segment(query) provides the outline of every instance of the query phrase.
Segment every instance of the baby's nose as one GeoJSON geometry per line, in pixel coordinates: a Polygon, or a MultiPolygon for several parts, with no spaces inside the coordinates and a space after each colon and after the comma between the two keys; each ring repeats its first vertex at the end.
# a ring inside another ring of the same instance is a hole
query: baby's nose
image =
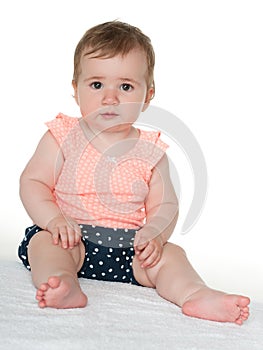
{"type": "Polygon", "coordinates": [[[104,92],[104,94],[102,102],[105,105],[115,105],[119,104],[118,92],[114,89],[105,89],[104,92]]]}

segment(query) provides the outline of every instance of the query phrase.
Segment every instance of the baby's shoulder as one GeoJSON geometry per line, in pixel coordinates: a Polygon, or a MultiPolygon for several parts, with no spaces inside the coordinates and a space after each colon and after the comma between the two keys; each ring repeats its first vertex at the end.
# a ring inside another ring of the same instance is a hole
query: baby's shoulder
{"type": "Polygon", "coordinates": [[[161,131],[157,130],[148,130],[138,129],[140,133],[140,139],[153,144],[157,146],[163,150],[164,151],[169,147],[161,138],[161,131]]]}
{"type": "Polygon", "coordinates": [[[62,113],[59,113],[54,119],[45,123],[48,128],[59,143],[60,145],[65,139],[65,137],[67,137],[71,131],[79,127],[79,118],[75,117],[71,117],[66,115],[62,113]]]}
{"type": "Polygon", "coordinates": [[[59,113],[54,119],[49,122],[45,123],[48,124],[52,123],[53,125],[57,125],[64,126],[66,129],[74,127],[75,125],[79,123],[79,118],[75,117],[73,117],[66,115],[62,113],[59,113]]]}

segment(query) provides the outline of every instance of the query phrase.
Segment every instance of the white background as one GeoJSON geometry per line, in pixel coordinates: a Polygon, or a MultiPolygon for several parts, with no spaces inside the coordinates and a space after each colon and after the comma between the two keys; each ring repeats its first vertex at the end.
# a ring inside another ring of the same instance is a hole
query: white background
{"type": "MultiPolygon", "coordinates": [[[[210,286],[228,291],[247,294],[254,300],[263,301],[262,217],[263,177],[262,156],[263,144],[261,119],[263,115],[263,55],[262,51],[263,15],[260,1],[164,1],[160,2],[146,1],[57,1],[9,0],[0,4],[0,32],[1,52],[0,57],[1,121],[0,134],[1,166],[0,257],[7,259],[16,259],[16,251],[25,229],[31,223],[20,202],[18,194],[19,176],[45,130],[44,122],[51,119],[60,111],[72,115],[78,115],[78,110],[71,96],[72,92],[73,54],[76,44],[87,29],[102,22],[117,19],[139,27],[152,39],[156,54],[156,95],[153,104],[173,113],[191,129],[201,146],[205,156],[209,175],[208,197],[200,219],[190,232],[183,236],[177,228],[172,240],[185,248],[193,265],[210,286]]],[[[179,225],[184,219],[191,200],[188,189],[193,185],[187,166],[184,174],[180,174],[183,180],[183,197],[179,225]]]]}

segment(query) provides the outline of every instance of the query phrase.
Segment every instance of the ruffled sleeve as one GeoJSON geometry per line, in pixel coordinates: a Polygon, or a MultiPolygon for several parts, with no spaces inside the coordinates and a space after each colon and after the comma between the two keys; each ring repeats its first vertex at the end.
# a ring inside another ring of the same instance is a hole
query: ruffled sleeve
{"type": "Polygon", "coordinates": [[[154,144],[159,148],[165,152],[169,146],[169,145],[162,141],[161,138],[161,132],[159,131],[149,131],[141,130],[140,128],[141,139],[146,140],[154,144]]]}
{"type": "Polygon", "coordinates": [[[157,131],[150,131],[140,130],[140,143],[139,145],[140,153],[146,161],[150,164],[152,169],[159,161],[163,156],[169,146],[164,142],[161,139],[161,132],[157,131]]]}
{"type": "Polygon", "coordinates": [[[67,136],[72,129],[73,128],[78,124],[79,120],[78,118],[74,117],[70,117],[65,115],[61,113],[59,113],[56,117],[56,118],[50,121],[45,123],[50,131],[57,141],[60,146],[63,144],[67,136]]]}

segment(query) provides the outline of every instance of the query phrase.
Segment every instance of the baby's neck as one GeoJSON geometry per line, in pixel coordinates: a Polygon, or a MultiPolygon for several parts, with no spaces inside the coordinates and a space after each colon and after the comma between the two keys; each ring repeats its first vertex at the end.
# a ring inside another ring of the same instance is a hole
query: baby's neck
{"type": "Polygon", "coordinates": [[[134,147],[139,137],[139,130],[135,128],[131,125],[119,130],[114,130],[108,129],[104,131],[99,131],[91,129],[85,121],[82,121],[80,124],[84,134],[87,140],[92,143],[93,147],[94,147],[101,153],[107,152],[109,156],[117,157],[127,152],[134,147]]]}

